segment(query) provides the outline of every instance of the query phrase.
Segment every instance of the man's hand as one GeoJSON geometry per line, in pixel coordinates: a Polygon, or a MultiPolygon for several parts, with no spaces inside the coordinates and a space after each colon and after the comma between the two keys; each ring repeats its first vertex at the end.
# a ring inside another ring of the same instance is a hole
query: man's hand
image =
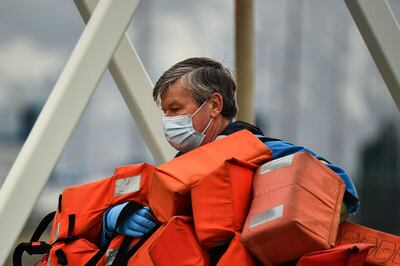
{"type": "Polygon", "coordinates": [[[120,225],[116,228],[116,224],[118,217],[120,213],[123,208],[128,203],[124,203],[113,207],[107,212],[105,222],[106,220],[105,228],[108,233],[115,232],[132,237],[142,237],[148,233],[152,229],[156,226],[156,222],[151,212],[150,208],[146,206],[141,208],[137,210],[132,214],[120,225]]]}

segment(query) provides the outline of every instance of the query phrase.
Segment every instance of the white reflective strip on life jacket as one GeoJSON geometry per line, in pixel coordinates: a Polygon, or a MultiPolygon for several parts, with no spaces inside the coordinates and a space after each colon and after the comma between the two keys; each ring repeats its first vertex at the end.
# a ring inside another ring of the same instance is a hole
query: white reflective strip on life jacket
{"type": "Polygon", "coordinates": [[[266,163],[262,165],[259,169],[257,174],[260,175],[264,174],[283,167],[289,166],[292,164],[294,156],[294,154],[293,154],[280,158],[274,160],[266,163]]]}
{"type": "Polygon", "coordinates": [[[117,248],[113,249],[108,249],[106,252],[105,262],[105,266],[111,266],[117,254],[119,249],[117,248]]]}
{"type": "Polygon", "coordinates": [[[284,205],[282,204],[275,207],[264,211],[260,213],[256,214],[250,218],[249,228],[252,228],[265,223],[279,218],[283,216],[283,213],[284,205]]]}
{"type": "Polygon", "coordinates": [[[138,176],[132,176],[121,179],[119,179],[115,180],[115,186],[114,197],[122,196],[122,195],[130,193],[139,191],[140,189],[141,179],[141,175],[136,175],[138,176]]]}
{"type": "Polygon", "coordinates": [[[60,222],[57,222],[57,224],[54,231],[53,238],[54,241],[57,240],[58,235],[60,227],[60,222]]]}

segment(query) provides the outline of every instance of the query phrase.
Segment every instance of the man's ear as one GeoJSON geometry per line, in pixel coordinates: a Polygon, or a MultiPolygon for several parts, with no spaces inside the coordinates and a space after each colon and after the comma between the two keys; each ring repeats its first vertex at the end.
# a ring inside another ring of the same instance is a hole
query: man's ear
{"type": "Polygon", "coordinates": [[[212,106],[211,112],[211,116],[214,117],[219,116],[217,115],[221,114],[223,106],[223,98],[221,94],[217,93],[213,93],[210,99],[210,102],[212,106]]]}

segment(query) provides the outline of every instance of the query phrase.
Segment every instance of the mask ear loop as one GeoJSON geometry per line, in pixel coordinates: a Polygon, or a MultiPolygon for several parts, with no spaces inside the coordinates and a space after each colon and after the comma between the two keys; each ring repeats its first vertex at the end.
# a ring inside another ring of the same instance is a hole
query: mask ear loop
{"type": "Polygon", "coordinates": [[[207,100],[190,116],[192,117],[199,112],[199,111],[205,104],[208,100],[207,100]]]}
{"type": "Polygon", "coordinates": [[[212,116],[206,127],[202,132],[202,134],[204,134],[208,128],[211,124],[211,123],[213,120],[212,116]]]}
{"type": "MultiPolygon", "coordinates": [[[[202,102],[204,103],[193,113],[191,117],[193,118],[194,115],[197,114],[198,111],[205,105],[208,100],[204,101],[206,102],[202,102]]],[[[211,118],[204,130],[200,133],[203,134],[204,134],[204,133],[208,128],[211,124],[211,123],[213,120],[212,116],[211,118]]]]}

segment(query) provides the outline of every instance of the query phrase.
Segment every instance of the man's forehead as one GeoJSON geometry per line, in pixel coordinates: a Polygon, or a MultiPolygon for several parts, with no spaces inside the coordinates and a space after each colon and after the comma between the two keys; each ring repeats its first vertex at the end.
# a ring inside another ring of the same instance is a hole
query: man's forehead
{"type": "Polygon", "coordinates": [[[173,102],[190,101],[194,101],[194,100],[191,93],[189,89],[184,86],[179,82],[175,82],[165,90],[162,94],[160,98],[161,102],[161,105],[169,105],[173,103],[173,102]]]}

